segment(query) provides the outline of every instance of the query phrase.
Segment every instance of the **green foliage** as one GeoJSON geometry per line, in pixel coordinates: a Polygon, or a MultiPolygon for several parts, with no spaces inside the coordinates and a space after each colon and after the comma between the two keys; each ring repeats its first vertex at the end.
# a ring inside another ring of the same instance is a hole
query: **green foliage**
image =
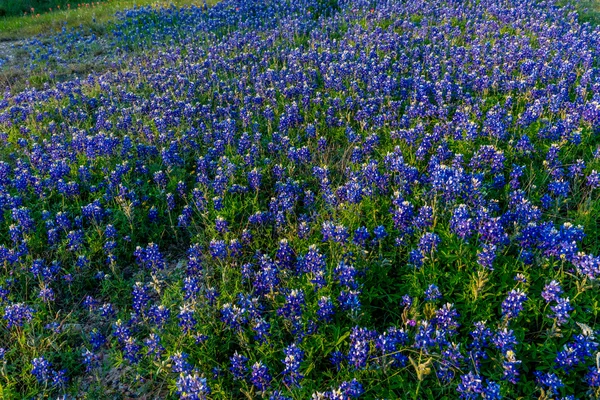
{"type": "MultiPolygon", "coordinates": [[[[62,8],[68,8],[69,6],[76,6],[78,2],[67,0],[20,0],[16,1],[12,0],[0,0],[0,17],[9,16],[19,16],[25,14],[30,14],[43,13],[62,8]]],[[[100,1],[111,1],[109,0],[97,0],[100,1]]]]}

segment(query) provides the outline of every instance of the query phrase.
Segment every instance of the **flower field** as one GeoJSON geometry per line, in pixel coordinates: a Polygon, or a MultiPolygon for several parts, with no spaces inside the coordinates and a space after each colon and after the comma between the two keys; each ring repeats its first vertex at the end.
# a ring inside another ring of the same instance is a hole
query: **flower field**
{"type": "Polygon", "coordinates": [[[0,100],[0,398],[347,399],[592,399],[600,397],[600,256],[600,28],[581,22],[573,6],[538,0],[224,0],[214,5],[160,8],[143,7],[123,11],[102,35],[79,28],[26,42],[19,64],[23,72],[48,76],[23,90],[2,89],[0,100]],[[83,61],[99,66],[92,74],[55,75],[83,61]]]}

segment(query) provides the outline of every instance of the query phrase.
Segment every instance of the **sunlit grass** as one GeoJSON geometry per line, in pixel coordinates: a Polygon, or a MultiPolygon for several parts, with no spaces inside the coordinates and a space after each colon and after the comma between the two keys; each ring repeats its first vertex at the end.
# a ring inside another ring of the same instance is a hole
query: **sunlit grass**
{"type": "MultiPolygon", "coordinates": [[[[103,2],[94,2],[85,4],[79,7],[73,5],[68,9],[63,8],[52,12],[23,16],[0,17],[0,41],[18,40],[41,34],[47,35],[60,30],[64,27],[69,28],[83,26],[100,33],[105,29],[105,24],[113,19],[118,11],[134,7],[148,6],[159,7],[167,7],[172,4],[180,7],[188,5],[202,5],[204,0],[110,0],[103,2]]],[[[207,0],[207,4],[214,4],[217,0],[207,0]]]]}
{"type": "Polygon", "coordinates": [[[600,0],[559,0],[556,2],[560,5],[572,4],[578,12],[579,17],[579,21],[583,23],[588,22],[592,24],[596,25],[600,24],[600,0]]]}

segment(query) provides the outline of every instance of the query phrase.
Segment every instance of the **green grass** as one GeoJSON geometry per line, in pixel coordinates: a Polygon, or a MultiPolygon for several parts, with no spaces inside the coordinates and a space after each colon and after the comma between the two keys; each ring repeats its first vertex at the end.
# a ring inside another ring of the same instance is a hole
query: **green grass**
{"type": "MultiPolygon", "coordinates": [[[[70,6],[75,6],[85,1],[61,0],[0,0],[0,16],[21,16],[25,14],[32,14],[44,13],[62,8],[66,8],[70,6]]],[[[95,0],[98,1],[110,1],[108,0],[95,0]]],[[[84,2],[89,4],[89,0],[84,2]]]]}
{"type": "MultiPolygon", "coordinates": [[[[106,0],[102,2],[93,2],[93,5],[84,5],[76,8],[77,1],[73,1],[70,9],[61,8],[60,10],[38,14],[25,16],[10,16],[0,17],[0,41],[9,41],[23,39],[37,35],[47,35],[59,31],[65,26],[69,28],[81,26],[91,29],[98,33],[102,33],[106,24],[114,19],[116,12],[137,6],[167,7],[172,4],[179,7],[190,5],[202,5],[204,0],[106,0]]],[[[14,2],[14,0],[0,0],[0,9],[5,2],[14,2]]],[[[48,0],[48,2],[58,3],[65,0],[48,0]]],[[[34,0],[25,0],[25,4],[34,0]]],[[[206,3],[214,4],[215,0],[206,3]]]]}
{"type": "Polygon", "coordinates": [[[583,23],[588,22],[594,25],[600,25],[600,0],[560,0],[557,4],[562,5],[569,3],[574,5],[579,15],[579,21],[583,23]]]}

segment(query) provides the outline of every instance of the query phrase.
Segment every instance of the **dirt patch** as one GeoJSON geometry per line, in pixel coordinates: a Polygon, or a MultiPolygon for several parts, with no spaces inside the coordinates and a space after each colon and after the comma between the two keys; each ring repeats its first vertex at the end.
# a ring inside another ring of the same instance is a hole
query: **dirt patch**
{"type": "Polygon", "coordinates": [[[76,77],[84,77],[91,73],[105,71],[114,69],[114,65],[109,63],[111,56],[107,51],[109,44],[104,38],[98,38],[94,43],[94,49],[82,57],[75,57],[71,55],[61,56],[60,63],[55,60],[37,62],[33,60],[30,52],[32,48],[28,40],[0,41],[0,88],[8,88],[11,92],[16,93],[28,88],[43,88],[46,83],[67,81],[76,77]]]}
{"type": "Polygon", "coordinates": [[[17,41],[0,41],[0,68],[8,66],[14,64],[19,57],[18,56],[25,42],[24,40],[19,40],[17,41]]]}

